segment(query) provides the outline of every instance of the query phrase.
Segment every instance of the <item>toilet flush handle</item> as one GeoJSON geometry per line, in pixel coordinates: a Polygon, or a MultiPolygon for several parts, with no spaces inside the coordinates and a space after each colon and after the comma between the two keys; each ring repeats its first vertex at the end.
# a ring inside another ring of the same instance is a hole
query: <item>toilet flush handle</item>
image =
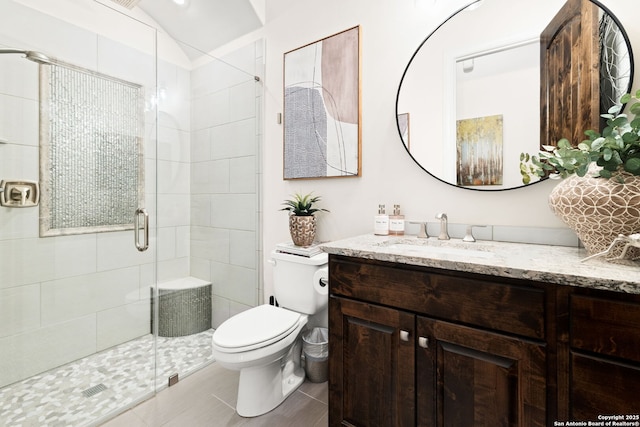
{"type": "Polygon", "coordinates": [[[268,263],[274,266],[278,263],[275,262],[277,261],[271,258],[267,260],[268,263]]]}

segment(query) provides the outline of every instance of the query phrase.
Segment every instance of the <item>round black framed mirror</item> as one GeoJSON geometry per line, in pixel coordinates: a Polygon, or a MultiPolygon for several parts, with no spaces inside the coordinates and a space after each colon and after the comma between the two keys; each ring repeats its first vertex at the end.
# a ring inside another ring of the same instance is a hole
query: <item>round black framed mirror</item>
{"type": "Polygon", "coordinates": [[[498,191],[523,187],[518,160],[522,152],[536,153],[542,144],[553,144],[562,137],[580,141],[585,130],[601,128],[599,116],[632,87],[634,63],[630,41],[618,19],[597,0],[478,0],[452,14],[423,41],[410,59],[401,79],[396,100],[396,120],[402,143],[411,157],[422,169],[443,182],[466,189],[485,191],[498,191]]]}

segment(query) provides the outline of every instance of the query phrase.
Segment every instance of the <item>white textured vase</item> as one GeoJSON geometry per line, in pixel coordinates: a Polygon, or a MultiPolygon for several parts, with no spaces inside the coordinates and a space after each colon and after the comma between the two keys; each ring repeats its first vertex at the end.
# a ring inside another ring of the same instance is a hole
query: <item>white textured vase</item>
{"type": "Polygon", "coordinates": [[[310,246],[314,241],[316,233],[316,218],[313,216],[301,216],[289,215],[289,227],[292,240],[295,245],[300,246],[310,246]]]}
{"type": "MultiPolygon", "coordinates": [[[[640,232],[640,177],[622,171],[619,176],[623,178],[624,183],[620,183],[615,177],[611,179],[572,176],[563,180],[554,188],[549,197],[549,204],[553,212],[567,224],[577,235],[589,253],[593,254],[605,251],[619,234],[629,235],[640,232]]],[[[619,255],[624,245],[618,245],[611,255],[619,255]]]]}

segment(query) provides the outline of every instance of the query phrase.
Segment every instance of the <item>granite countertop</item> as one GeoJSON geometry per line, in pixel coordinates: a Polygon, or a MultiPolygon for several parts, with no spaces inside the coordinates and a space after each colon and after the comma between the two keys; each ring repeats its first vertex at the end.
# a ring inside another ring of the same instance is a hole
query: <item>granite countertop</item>
{"type": "Polygon", "coordinates": [[[463,242],[460,238],[441,242],[436,238],[420,239],[415,236],[387,236],[364,235],[321,244],[322,249],[329,254],[333,254],[467,272],[575,286],[609,290],[627,293],[640,294],[640,261],[612,260],[608,261],[603,258],[596,258],[581,262],[588,254],[583,248],[491,241],[463,242]]]}

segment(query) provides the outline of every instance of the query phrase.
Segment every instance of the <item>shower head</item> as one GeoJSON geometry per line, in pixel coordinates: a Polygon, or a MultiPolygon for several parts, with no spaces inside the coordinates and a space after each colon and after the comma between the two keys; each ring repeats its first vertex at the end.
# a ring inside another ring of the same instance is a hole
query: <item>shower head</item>
{"type": "Polygon", "coordinates": [[[26,58],[32,61],[42,64],[49,64],[51,63],[51,59],[47,56],[40,52],[34,51],[27,51],[25,55],[26,58]]]}
{"type": "Polygon", "coordinates": [[[0,54],[21,54],[25,55],[25,58],[38,63],[43,64],[48,64],[52,62],[49,57],[39,52],[35,51],[29,51],[24,49],[6,48],[0,48],[0,54]]]}

